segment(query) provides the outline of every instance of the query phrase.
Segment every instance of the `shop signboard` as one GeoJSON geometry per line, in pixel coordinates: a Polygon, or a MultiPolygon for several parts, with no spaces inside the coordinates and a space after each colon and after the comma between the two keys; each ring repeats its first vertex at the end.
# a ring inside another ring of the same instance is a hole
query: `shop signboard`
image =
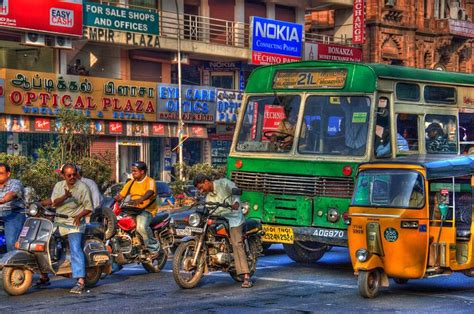
{"type": "Polygon", "coordinates": [[[137,122],[128,122],[127,125],[127,135],[130,136],[149,136],[149,130],[148,125],[147,123],[137,122]]]}
{"type": "Polygon", "coordinates": [[[0,78],[0,113],[3,113],[5,110],[4,90],[4,80],[0,78]]]}
{"type": "Polygon", "coordinates": [[[303,25],[299,24],[269,19],[253,16],[251,19],[251,28],[250,32],[251,36],[250,43],[251,48],[252,64],[262,65],[269,64],[276,64],[301,60],[302,53],[303,33],[303,25]]]}
{"type": "MultiPolygon", "coordinates": [[[[203,86],[183,85],[181,91],[182,103],[181,101],[182,119],[185,123],[212,124],[215,122],[216,108],[216,91],[215,87],[203,86]]],[[[157,121],[168,122],[177,122],[179,119],[179,111],[178,100],[179,92],[178,85],[172,84],[158,84],[157,91],[157,121]]]]}
{"type": "Polygon", "coordinates": [[[2,122],[3,125],[2,130],[9,132],[29,132],[30,130],[30,122],[28,117],[21,116],[17,115],[7,115],[3,117],[2,122]]]}
{"type": "Polygon", "coordinates": [[[123,127],[123,123],[120,121],[110,121],[108,124],[108,134],[113,135],[123,135],[124,131],[123,127]]]}
{"type": "Polygon", "coordinates": [[[364,1],[366,0],[354,0],[353,3],[353,32],[352,43],[355,44],[364,44],[365,40],[365,23],[364,19],[365,15],[365,6],[364,1]]]}
{"type": "Polygon", "coordinates": [[[0,3],[0,27],[6,28],[28,30],[36,32],[42,32],[73,36],[82,36],[83,16],[83,12],[82,0],[13,0],[2,0],[0,3]]]}
{"type": "Polygon", "coordinates": [[[34,118],[34,131],[45,132],[50,132],[51,130],[51,122],[50,118],[42,118],[36,117],[38,118],[34,118]]]}
{"type": "Polygon", "coordinates": [[[241,106],[242,102],[243,92],[233,90],[217,89],[217,102],[216,123],[222,123],[235,124],[237,120],[239,110],[241,106]]]}
{"type": "MultiPolygon", "coordinates": [[[[178,137],[178,124],[160,123],[153,123],[151,129],[150,136],[169,137],[178,137]]],[[[202,125],[192,125],[184,125],[184,137],[197,138],[207,138],[208,136],[206,127],[202,125]]]]}
{"type": "Polygon", "coordinates": [[[242,70],[242,62],[238,61],[231,61],[227,62],[227,61],[223,62],[219,61],[210,61],[208,62],[204,62],[202,66],[203,70],[219,72],[238,71],[242,70]]]}
{"type": "Polygon", "coordinates": [[[362,61],[362,49],[353,47],[338,45],[331,44],[313,43],[305,43],[305,55],[304,60],[317,60],[340,61],[347,61],[358,62],[362,61]]]}
{"type": "Polygon", "coordinates": [[[90,2],[85,2],[83,6],[84,26],[115,30],[123,32],[130,32],[159,35],[159,25],[158,14],[155,13],[149,10],[140,10],[124,8],[90,2]]]}
{"type": "Polygon", "coordinates": [[[5,73],[5,114],[18,114],[38,116],[57,116],[61,109],[68,109],[80,112],[92,119],[108,120],[151,121],[156,120],[156,83],[136,81],[129,81],[100,78],[65,75],[7,69],[5,73]]]}

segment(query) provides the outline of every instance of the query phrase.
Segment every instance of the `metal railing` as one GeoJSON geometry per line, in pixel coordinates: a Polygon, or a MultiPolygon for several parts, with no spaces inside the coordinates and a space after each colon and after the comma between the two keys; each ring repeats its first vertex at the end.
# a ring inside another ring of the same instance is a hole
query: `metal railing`
{"type": "MultiPolygon", "coordinates": [[[[179,26],[178,23],[178,13],[149,8],[99,0],[91,1],[109,5],[124,8],[128,8],[146,11],[155,13],[159,15],[160,31],[160,36],[170,38],[177,38],[178,34],[178,28],[180,28],[179,32],[182,40],[194,41],[220,45],[231,46],[243,48],[249,48],[250,26],[246,23],[224,20],[189,14],[179,13],[179,26]]],[[[311,33],[305,33],[305,41],[317,43],[334,43],[346,45],[352,45],[351,40],[344,37],[337,37],[328,35],[311,33]]]]}

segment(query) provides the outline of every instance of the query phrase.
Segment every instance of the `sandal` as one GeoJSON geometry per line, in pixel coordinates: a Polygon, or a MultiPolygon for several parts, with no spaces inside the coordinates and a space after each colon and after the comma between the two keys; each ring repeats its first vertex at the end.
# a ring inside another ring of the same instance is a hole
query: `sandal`
{"type": "Polygon", "coordinates": [[[36,288],[40,288],[48,286],[51,284],[49,278],[39,278],[36,282],[34,286],[36,288]]]}
{"type": "Polygon", "coordinates": [[[253,283],[251,279],[249,278],[246,279],[245,278],[241,286],[243,288],[249,288],[253,287],[253,283]]]}
{"type": "Polygon", "coordinates": [[[85,290],[85,285],[83,284],[78,283],[80,282],[76,282],[76,284],[74,286],[70,291],[70,293],[75,294],[82,294],[85,290]]]}

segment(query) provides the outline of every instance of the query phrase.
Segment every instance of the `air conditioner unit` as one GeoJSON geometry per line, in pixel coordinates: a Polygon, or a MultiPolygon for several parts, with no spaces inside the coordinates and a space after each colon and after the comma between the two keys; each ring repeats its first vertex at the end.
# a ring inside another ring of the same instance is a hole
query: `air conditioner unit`
{"type": "Polygon", "coordinates": [[[72,49],[72,43],[71,38],[56,36],[57,37],[54,37],[52,48],[68,49],[72,49]]]}
{"type": "Polygon", "coordinates": [[[22,39],[22,44],[26,45],[39,46],[45,46],[45,36],[42,34],[41,34],[30,32],[23,34],[22,39]]]}

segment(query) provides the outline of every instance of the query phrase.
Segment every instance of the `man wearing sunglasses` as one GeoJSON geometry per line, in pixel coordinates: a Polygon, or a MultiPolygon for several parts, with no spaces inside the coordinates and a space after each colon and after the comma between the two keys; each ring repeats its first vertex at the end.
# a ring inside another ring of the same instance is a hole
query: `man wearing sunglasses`
{"type": "MultiPolygon", "coordinates": [[[[56,213],[69,216],[66,218],[55,217],[55,222],[59,227],[60,234],[68,238],[70,250],[72,274],[77,281],[73,288],[71,289],[70,293],[80,294],[84,292],[85,288],[85,258],[82,245],[82,236],[86,228],[85,218],[93,211],[93,207],[89,189],[86,184],[77,179],[77,167],[73,164],[68,163],[61,168],[61,172],[65,180],[56,183],[51,198],[53,205],[56,209],[56,213]]],[[[43,276],[39,279],[43,284],[47,284],[49,280],[43,276]]]]}
{"type": "Polygon", "coordinates": [[[156,181],[147,175],[147,165],[141,161],[132,163],[131,167],[131,171],[133,179],[127,182],[119,194],[115,196],[116,201],[120,201],[124,199],[129,195],[131,200],[127,202],[127,205],[142,209],[141,213],[136,217],[137,227],[137,231],[141,236],[147,249],[152,253],[158,253],[159,249],[159,242],[154,237],[150,224],[158,209],[156,201],[157,192],[156,191],[156,181]]]}

